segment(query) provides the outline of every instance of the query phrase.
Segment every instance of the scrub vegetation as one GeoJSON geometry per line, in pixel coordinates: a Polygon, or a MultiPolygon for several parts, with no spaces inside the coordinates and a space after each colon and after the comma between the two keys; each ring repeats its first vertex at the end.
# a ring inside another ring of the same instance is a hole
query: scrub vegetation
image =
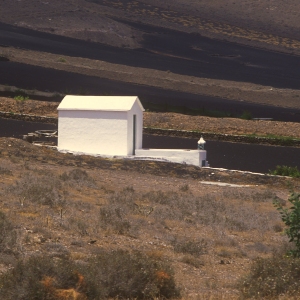
{"type": "Polygon", "coordinates": [[[270,174],[274,175],[287,176],[295,178],[299,178],[300,176],[300,172],[297,167],[291,167],[283,165],[282,166],[278,165],[275,170],[271,171],[270,170],[270,174]]]}
{"type": "MultiPolygon", "coordinates": [[[[200,170],[186,166],[155,162],[131,162],[62,154],[49,149],[38,148],[20,140],[2,138],[0,145],[0,163],[1,167],[0,190],[0,299],[103,299],[107,298],[145,299],[164,298],[198,299],[205,298],[224,299],[224,292],[228,295],[227,300],[260,295],[272,296],[282,294],[297,296],[298,290],[297,280],[292,281],[292,277],[297,278],[297,257],[285,258],[287,251],[294,249],[284,231],[286,224],[273,204],[274,198],[282,209],[289,209],[287,180],[271,177],[264,183],[251,176],[239,173],[231,175],[200,170]],[[201,184],[196,177],[216,182],[235,179],[235,183],[248,183],[251,187],[210,186],[201,184]],[[286,274],[284,287],[280,286],[281,274],[286,274]],[[263,278],[264,284],[258,285],[257,278],[263,278]],[[267,292],[271,284],[275,285],[271,292],[267,292]]],[[[293,178],[294,187],[299,189],[299,182],[293,178]]]]}

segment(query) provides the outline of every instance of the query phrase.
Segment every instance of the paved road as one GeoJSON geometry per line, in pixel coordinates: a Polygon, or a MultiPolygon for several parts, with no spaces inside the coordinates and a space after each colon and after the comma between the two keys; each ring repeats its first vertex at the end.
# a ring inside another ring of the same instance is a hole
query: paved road
{"type": "MultiPolygon", "coordinates": [[[[277,165],[297,166],[300,170],[300,148],[275,146],[260,145],[237,143],[214,141],[207,141],[205,148],[207,151],[207,159],[211,167],[250,171],[255,172],[267,173],[271,170],[275,169],[277,165]]],[[[176,148],[181,149],[195,149],[197,144],[197,139],[193,139],[170,137],[145,135],[144,134],[143,147],[148,148],[155,148],[172,149],[176,148]]]]}
{"type": "Polygon", "coordinates": [[[300,70],[300,57],[258,49],[227,42],[206,38],[196,34],[191,34],[135,23],[129,24],[145,32],[143,45],[143,49],[134,50],[112,47],[97,43],[87,42],[26,29],[0,23],[0,44],[40,51],[72,56],[77,56],[102,60],[115,63],[161,70],[169,70],[176,73],[200,77],[221,79],[250,82],[282,88],[299,88],[300,70]],[[157,55],[153,51],[159,52],[157,55]]]}
{"type": "MultiPolygon", "coordinates": [[[[300,58],[289,55],[262,50],[231,43],[206,38],[196,34],[188,34],[175,31],[138,24],[130,24],[145,31],[144,40],[144,46],[149,51],[123,49],[54,35],[17,27],[0,23],[0,45],[5,45],[72,56],[78,56],[103,60],[115,63],[171,71],[177,73],[202,77],[245,81],[285,88],[299,88],[300,72],[300,58]],[[155,55],[152,51],[160,53],[155,55]]],[[[154,102],[164,104],[184,106],[229,112],[238,117],[245,111],[250,111],[253,117],[273,118],[277,120],[300,122],[300,110],[287,109],[227,100],[222,98],[176,92],[155,88],[59,71],[10,62],[0,61],[0,84],[14,85],[21,88],[56,91],[66,93],[83,93],[99,95],[107,94],[112,95],[138,95],[142,101],[154,102]]]]}
{"type": "MultiPolygon", "coordinates": [[[[207,141],[206,147],[208,160],[211,167],[224,168],[266,173],[270,170],[275,169],[276,165],[298,166],[300,169],[300,148],[273,146],[246,144],[211,141],[207,141]]],[[[56,125],[40,123],[36,123],[12,120],[4,119],[0,119],[0,136],[21,138],[23,134],[40,129],[57,129],[56,125]]],[[[192,139],[147,135],[143,135],[143,147],[148,148],[183,149],[194,149],[197,144],[197,139],[192,139]]]]}
{"type": "Polygon", "coordinates": [[[76,94],[78,93],[100,95],[138,95],[142,102],[153,102],[155,103],[190,107],[195,108],[204,108],[208,110],[223,111],[231,113],[234,116],[239,116],[245,111],[250,111],[253,117],[262,118],[266,117],[273,118],[277,120],[300,122],[300,110],[291,109],[240,102],[214,97],[167,90],[146,86],[121,82],[62,71],[37,67],[29,65],[11,62],[0,62],[0,83],[8,85],[17,86],[18,88],[29,89],[46,90],[70,94],[76,94]]]}

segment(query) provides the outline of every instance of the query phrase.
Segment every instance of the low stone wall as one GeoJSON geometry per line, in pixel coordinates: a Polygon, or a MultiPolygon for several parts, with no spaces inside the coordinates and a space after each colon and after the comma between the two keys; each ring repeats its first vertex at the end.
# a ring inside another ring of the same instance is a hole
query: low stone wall
{"type": "Polygon", "coordinates": [[[274,145],[287,146],[300,147],[300,140],[292,139],[288,139],[272,138],[251,136],[237,135],[233,135],[213,133],[202,132],[192,131],[178,130],[168,129],[154,128],[144,127],[143,133],[148,134],[153,134],[158,135],[179,137],[192,138],[198,138],[198,139],[202,136],[207,140],[227,141],[231,142],[244,143],[263,144],[274,145]]]}
{"type": "Polygon", "coordinates": [[[58,119],[54,117],[40,116],[28,114],[19,114],[15,113],[7,112],[0,111],[0,116],[1,118],[5,118],[19,120],[31,122],[36,122],[45,123],[58,124],[58,119]]]}

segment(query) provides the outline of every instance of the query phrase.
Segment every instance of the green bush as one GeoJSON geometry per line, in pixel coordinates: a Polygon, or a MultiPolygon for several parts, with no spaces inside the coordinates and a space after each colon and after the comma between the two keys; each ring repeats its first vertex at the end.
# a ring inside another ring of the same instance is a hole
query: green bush
{"type": "Polygon", "coordinates": [[[242,119],[248,120],[252,120],[252,113],[248,111],[243,111],[242,115],[239,117],[242,119]]]}
{"type": "Polygon", "coordinates": [[[290,250],[288,254],[293,256],[296,257],[300,257],[300,193],[298,193],[292,192],[288,200],[292,205],[290,208],[286,208],[284,209],[280,203],[274,200],[274,204],[278,211],[280,212],[282,220],[285,224],[288,228],[285,230],[290,242],[291,242],[295,245],[295,249],[291,250],[290,250]]]}
{"type": "Polygon", "coordinates": [[[284,294],[291,296],[300,296],[300,259],[288,258],[278,255],[271,258],[265,259],[257,259],[252,266],[250,272],[239,284],[239,288],[245,298],[252,298],[254,299],[266,297],[269,299],[277,299],[278,296],[284,294]]]}
{"type": "Polygon", "coordinates": [[[115,298],[138,299],[152,299],[156,297],[171,298],[178,297],[180,294],[175,284],[173,271],[167,263],[152,258],[140,252],[130,252],[122,250],[115,251],[102,251],[93,258],[85,262],[78,263],[66,258],[52,258],[48,257],[34,256],[25,261],[21,261],[12,269],[0,276],[0,299],[12,300],[35,299],[45,299],[49,300],[60,299],[72,299],[67,297],[68,293],[72,293],[73,297],[77,295],[77,299],[100,299],[115,298]]]}
{"type": "Polygon", "coordinates": [[[282,166],[278,165],[275,170],[271,171],[270,170],[270,174],[274,175],[287,176],[295,178],[300,178],[300,172],[297,167],[289,167],[284,165],[282,166]]]}
{"type": "Polygon", "coordinates": [[[18,95],[14,97],[15,100],[22,101],[28,100],[30,98],[28,96],[18,95]]]}

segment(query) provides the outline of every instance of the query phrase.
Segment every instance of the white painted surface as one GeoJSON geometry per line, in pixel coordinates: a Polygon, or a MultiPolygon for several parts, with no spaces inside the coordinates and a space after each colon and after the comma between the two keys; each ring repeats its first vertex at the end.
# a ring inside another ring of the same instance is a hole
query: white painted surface
{"type": "Polygon", "coordinates": [[[137,150],[136,151],[136,157],[147,158],[157,158],[164,159],[171,162],[180,163],[185,163],[191,165],[199,166],[203,166],[201,161],[205,161],[205,166],[208,166],[208,162],[206,160],[206,150],[193,150],[171,149],[139,149],[137,150]]]}
{"type": "Polygon", "coordinates": [[[144,114],[140,113],[140,108],[138,102],[136,102],[132,107],[132,109],[127,113],[128,119],[127,135],[128,137],[128,149],[127,153],[129,154],[133,154],[133,116],[136,115],[136,144],[135,149],[141,149],[142,147],[143,126],[143,115],[144,114]]]}
{"type": "Polygon", "coordinates": [[[136,148],[142,148],[143,112],[143,108],[138,97],[118,97],[84,96],[66,96],[58,107],[58,150],[84,153],[89,154],[109,155],[110,156],[118,155],[122,156],[131,155],[133,150],[133,115],[136,114],[136,148]]]}
{"type": "Polygon", "coordinates": [[[141,111],[145,111],[139,100],[138,96],[88,96],[66,95],[58,107],[58,110],[85,110],[108,111],[128,111],[132,109],[133,105],[137,102],[139,106],[141,111]]]}
{"type": "Polygon", "coordinates": [[[224,186],[239,188],[239,187],[243,188],[241,187],[253,187],[253,185],[247,185],[233,184],[221,182],[204,181],[200,181],[201,184],[211,185],[224,186]]]}

